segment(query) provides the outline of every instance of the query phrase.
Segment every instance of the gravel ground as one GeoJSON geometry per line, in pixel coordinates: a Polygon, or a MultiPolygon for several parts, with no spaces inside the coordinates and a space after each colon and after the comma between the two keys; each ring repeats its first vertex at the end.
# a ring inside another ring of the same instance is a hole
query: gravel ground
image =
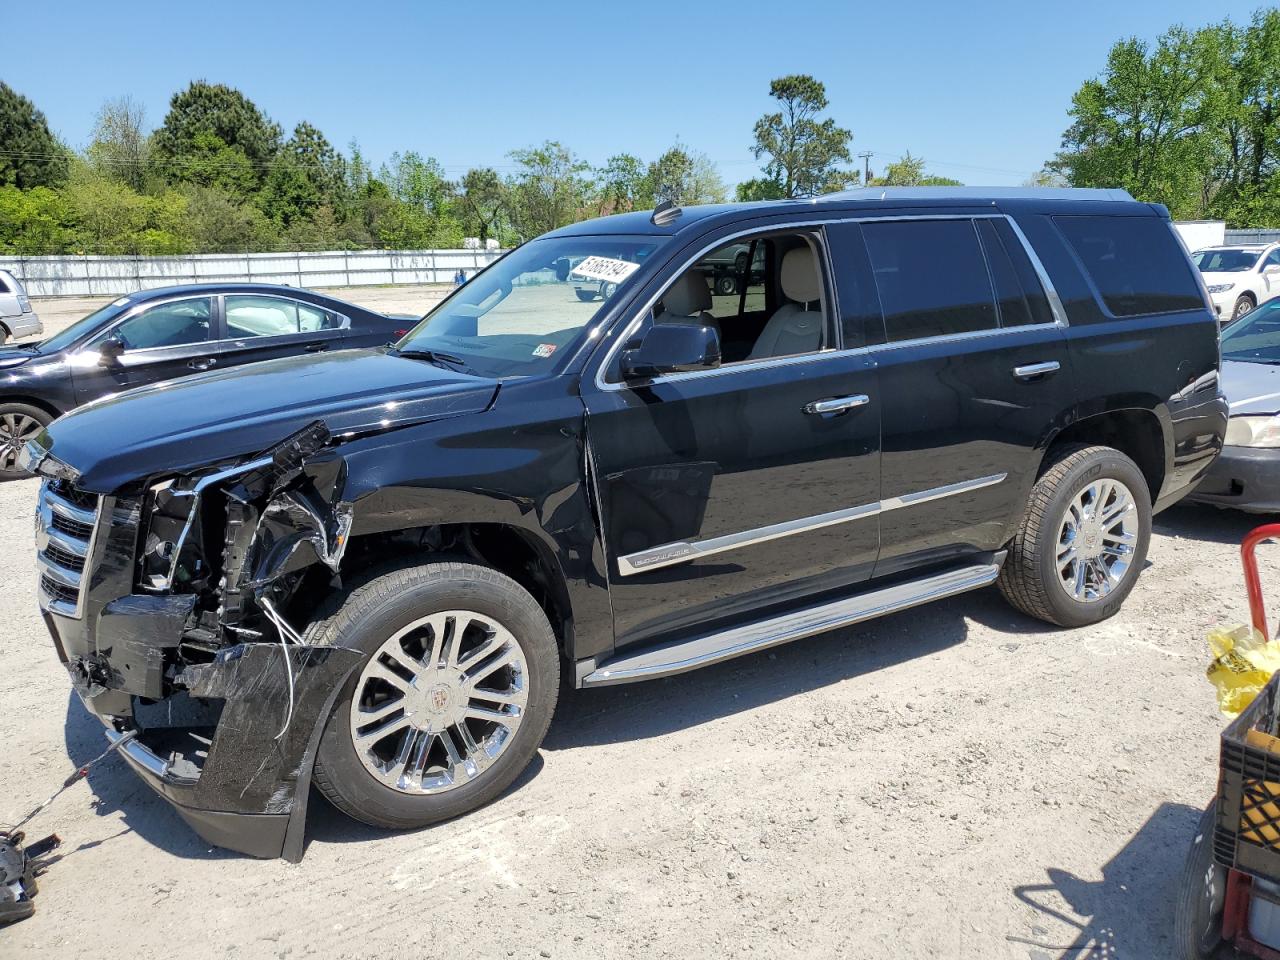
{"type": "MultiPolygon", "coordinates": [[[[0,932],[0,957],[168,958],[176,945],[203,944],[205,956],[672,958],[778,956],[1052,958],[1169,956],[1176,884],[1192,830],[1215,785],[1219,717],[1205,673],[1207,629],[1248,619],[1236,545],[1257,518],[1180,506],[1157,519],[1148,568],[1120,615],[1097,627],[1061,632],[1020,617],[989,589],[669,680],[567,694],[534,767],[503,798],[469,817],[422,831],[392,834],[353,824],[318,798],[311,808],[308,852],[301,865],[256,861],[207,847],[122,764],[112,759],[60,798],[31,828],[61,834],[67,856],[43,879],[36,917],[0,932]]],[[[31,530],[35,480],[0,485],[0,581],[10,586],[0,600],[0,821],[11,822],[55,789],[72,767],[103,749],[101,727],[76,701],[35,611],[31,530]]],[[[386,310],[422,309],[435,290],[392,288],[344,292],[386,310]]],[[[1280,549],[1264,550],[1264,580],[1280,598],[1280,549]]],[[[59,301],[68,322],[93,306],[59,301]]],[[[55,312],[48,301],[38,307],[51,327],[55,312]]]]}
{"type": "MultiPolygon", "coordinates": [[[[1095,956],[1146,958],[1169,955],[1175,885],[1193,827],[1214,786],[1220,717],[1204,673],[1207,628],[1248,618],[1235,545],[1254,521],[1242,515],[1185,507],[1159,517],[1149,567],[1121,614],[1098,627],[1060,632],[1023,619],[989,589],[674,679],[567,695],[534,768],[503,798],[469,817],[419,832],[390,834],[354,824],[319,799],[312,805],[307,856],[300,865],[252,860],[207,847],[118,760],[103,765],[56,802],[33,828],[59,832],[68,855],[43,880],[36,917],[0,933],[0,956],[83,957],[168,958],[173,942],[206,944],[206,956],[748,957],[762,956],[1074,958],[1091,945],[1095,956]]],[[[35,610],[30,526],[35,480],[0,486],[1,577],[0,629],[0,817],[10,822],[53,790],[70,769],[102,749],[101,728],[72,695],[35,610]]],[[[1280,584],[1280,549],[1264,556],[1264,576],[1280,584]]]]}

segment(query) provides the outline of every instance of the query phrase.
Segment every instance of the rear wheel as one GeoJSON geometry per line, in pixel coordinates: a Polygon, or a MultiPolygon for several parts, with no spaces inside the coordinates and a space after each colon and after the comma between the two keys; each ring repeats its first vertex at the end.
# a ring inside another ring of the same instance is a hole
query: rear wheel
{"type": "Polygon", "coordinates": [[[1114,448],[1101,446],[1064,446],[1033,488],[1027,510],[1000,574],[999,587],[1008,601],[1023,612],[1059,626],[1076,627],[1098,622],[1116,613],[1131,590],[1145,560],[1150,537],[1151,505],[1145,478],[1132,460],[1114,448]]]}
{"type": "Polygon", "coordinates": [[[1215,862],[1212,851],[1216,804],[1212,801],[1202,815],[1186,860],[1175,906],[1175,956],[1182,960],[1207,960],[1215,955],[1222,940],[1222,916],[1226,887],[1226,870],[1215,862]]]}
{"type": "Polygon", "coordinates": [[[721,274],[717,279],[715,283],[717,293],[723,295],[730,295],[736,292],[737,288],[737,281],[735,277],[729,274],[721,274]]]}
{"type": "Polygon", "coordinates": [[[554,711],[559,685],[559,659],[555,639],[545,613],[523,588],[497,571],[471,563],[441,562],[384,572],[349,590],[335,614],[309,628],[308,640],[360,649],[367,658],[340,694],[322,736],[315,774],[316,785],[335,805],[354,818],[381,827],[412,828],[457,816],[493,800],[519,775],[537,752],[554,711]]]}
{"type": "Polygon", "coordinates": [[[0,407],[0,478],[10,479],[27,475],[18,467],[18,457],[26,443],[36,437],[54,419],[45,411],[27,404],[3,403],[0,407]]]}

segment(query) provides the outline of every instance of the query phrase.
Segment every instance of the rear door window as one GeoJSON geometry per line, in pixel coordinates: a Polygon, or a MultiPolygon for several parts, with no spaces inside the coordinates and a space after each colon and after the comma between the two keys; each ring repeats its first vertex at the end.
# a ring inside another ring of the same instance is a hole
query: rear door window
{"type": "Polygon", "coordinates": [[[1203,296],[1182,248],[1165,219],[1154,217],[1058,216],[1054,221],[1077,255],[1110,313],[1117,318],[1200,309],[1204,309],[1203,296]]]}
{"type": "Polygon", "coordinates": [[[923,338],[952,336],[998,328],[996,303],[982,246],[972,219],[941,219],[864,222],[863,231],[883,310],[887,341],[892,343],[923,338]]]}
{"type": "Polygon", "coordinates": [[[1022,244],[1007,221],[1001,218],[985,218],[976,221],[986,255],[999,309],[999,321],[1001,328],[1054,322],[1044,289],[1022,244]]]}

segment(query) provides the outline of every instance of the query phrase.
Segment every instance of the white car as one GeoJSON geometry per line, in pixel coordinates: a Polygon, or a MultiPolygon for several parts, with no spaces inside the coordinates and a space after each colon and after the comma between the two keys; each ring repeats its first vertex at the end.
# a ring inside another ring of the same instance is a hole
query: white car
{"type": "Polygon", "coordinates": [[[1280,295],[1280,243],[1210,247],[1195,252],[1191,257],[1201,272],[1216,311],[1221,322],[1228,323],[1238,319],[1265,302],[1280,295]]]}
{"type": "Polygon", "coordinates": [[[0,270],[0,343],[6,343],[9,339],[43,334],[43,325],[34,311],[21,283],[8,271],[0,270]]]}

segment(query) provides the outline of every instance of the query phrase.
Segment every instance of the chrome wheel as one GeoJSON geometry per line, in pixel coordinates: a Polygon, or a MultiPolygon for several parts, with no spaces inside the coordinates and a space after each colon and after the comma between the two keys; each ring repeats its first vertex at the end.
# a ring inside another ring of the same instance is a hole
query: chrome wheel
{"type": "Polygon", "coordinates": [[[1118,480],[1103,478],[1088,484],[1073,498],[1060,525],[1056,551],[1058,579],[1063,589],[1077,601],[1089,603],[1103,599],[1121,584],[1130,568],[1138,534],[1139,516],[1132,493],[1127,486],[1118,480]]]}
{"type": "Polygon", "coordinates": [[[18,472],[18,457],[24,445],[38,435],[42,429],[42,424],[32,416],[19,413],[0,413],[0,472],[11,473],[18,472]]]}
{"type": "Polygon", "coordinates": [[[1236,304],[1233,315],[1233,320],[1237,320],[1249,314],[1253,309],[1253,303],[1246,297],[1240,297],[1236,304]]]}
{"type": "Polygon", "coordinates": [[[522,720],[528,697],[528,669],[524,652],[509,630],[493,618],[467,610],[448,610],[419,619],[384,642],[363,668],[350,708],[350,733],[355,750],[366,770],[387,787],[407,794],[438,794],[460,786],[480,776],[506,750],[522,720]]]}

